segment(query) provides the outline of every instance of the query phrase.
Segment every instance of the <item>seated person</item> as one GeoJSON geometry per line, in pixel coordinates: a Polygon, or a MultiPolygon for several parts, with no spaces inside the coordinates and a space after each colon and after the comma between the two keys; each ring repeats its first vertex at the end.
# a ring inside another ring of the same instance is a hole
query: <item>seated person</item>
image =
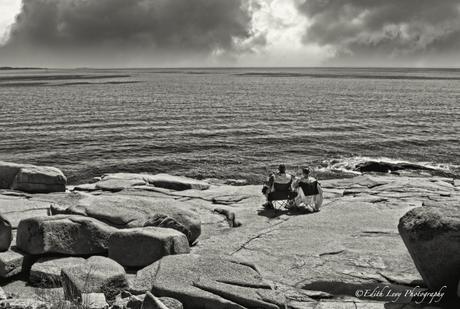
{"type": "Polygon", "coordinates": [[[293,198],[292,184],[294,177],[286,172],[286,168],[284,164],[280,164],[278,168],[278,172],[270,174],[268,181],[264,185],[262,192],[267,198],[267,202],[263,206],[266,208],[274,208],[272,201],[275,200],[280,200],[293,198]]]}
{"type": "Polygon", "coordinates": [[[304,207],[313,212],[317,212],[321,206],[323,198],[323,194],[322,189],[319,183],[315,178],[310,176],[310,170],[307,168],[302,168],[302,176],[294,182],[293,186],[297,191],[297,195],[295,199],[295,205],[298,207],[304,207]]]}

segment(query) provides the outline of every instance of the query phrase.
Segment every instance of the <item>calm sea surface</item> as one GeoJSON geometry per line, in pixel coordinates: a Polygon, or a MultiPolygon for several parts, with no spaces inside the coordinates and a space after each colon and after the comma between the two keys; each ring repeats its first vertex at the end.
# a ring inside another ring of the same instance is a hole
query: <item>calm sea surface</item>
{"type": "Polygon", "coordinates": [[[252,182],[260,181],[268,171],[283,161],[292,171],[303,165],[313,166],[322,177],[345,176],[357,163],[371,159],[414,162],[458,174],[460,165],[460,70],[355,69],[164,69],[122,70],[0,70],[0,160],[60,167],[74,184],[108,172],[118,171],[139,172],[164,172],[201,178],[209,177],[246,179],[252,182]]]}

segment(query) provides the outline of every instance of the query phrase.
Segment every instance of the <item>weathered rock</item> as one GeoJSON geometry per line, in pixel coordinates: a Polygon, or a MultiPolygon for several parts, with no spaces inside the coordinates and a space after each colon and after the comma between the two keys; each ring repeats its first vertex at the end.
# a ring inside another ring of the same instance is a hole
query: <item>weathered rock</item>
{"type": "Polygon", "coordinates": [[[171,308],[166,307],[166,305],[160,300],[151,293],[149,292],[146,293],[141,309],[169,309],[171,308]]]}
{"type": "Polygon", "coordinates": [[[124,268],[120,265],[111,259],[99,256],[92,256],[85,263],[73,267],[63,268],[61,272],[61,279],[63,286],[66,299],[73,300],[82,299],[82,294],[95,293],[104,293],[104,294],[108,300],[114,299],[117,294],[123,289],[127,288],[128,285],[124,268]]]}
{"type": "Polygon", "coordinates": [[[70,267],[85,263],[87,261],[85,259],[77,257],[67,257],[63,258],[44,258],[40,259],[32,265],[29,276],[29,282],[34,286],[45,288],[53,288],[62,286],[61,279],[61,271],[63,268],[70,267]]]}
{"type": "MultiPolygon", "coordinates": [[[[44,288],[34,287],[33,290],[34,294],[34,298],[35,297],[42,301],[52,304],[55,308],[57,307],[63,309],[68,308],[68,309],[72,308],[67,302],[65,299],[64,295],[64,291],[62,287],[52,288],[44,288]]],[[[18,290],[19,294],[22,292],[18,290]]]]}
{"type": "Polygon", "coordinates": [[[151,198],[138,196],[120,195],[102,195],[98,196],[89,196],[81,200],[78,205],[67,208],[64,212],[70,214],[75,214],[82,215],[94,218],[120,228],[131,228],[148,226],[152,226],[172,228],[181,232],[186,235],[190,243],[193,243],[199,236],[201,232],[201,221],[197,213],[191,210],[189,206],[185,203],[170,199],[151,198]]]}
{"type": "Polygon", "coordinates": [[[129,298],[122,298],[120,294],[116,296],[115,301],[111,304],[111,308],[114,309],[125,309],[127,308],[127,304],[129,300],[129,298]]]}
{"type": "Polygon", "coordinates": [[[158,174],[154,175],[144,174],[118,173],[113,174],[108,174],[103,177],[103,180],[113,179],[134,180],[141,180],[157,187],[181,191],[190,189],[201,190],[205,190],[210,187],[209,183],[190,178],[165,174],[158,174]]]}
{"type": "Polygon", "coordinates": [[[21,168],[14,181],[11,189],[32,193],[40,193],[61,192],[65,192],[67,180],[63,173],[59,169],[52,167],[38,167],[32,166],[21,168]]]}
{"type": "Polygon", "coordinates": [[[18,164],[13,163],[0,161],[0,189],[11,189],[12,186],[16,176],[21,168],[23,166],[18,164]]]}
{"type": "Polygon", "coordinates": [[[155,295],[176,298],[190,309],[199,308],[236,308],[240,309],[244,306],[249,304],[253,307],[274,309],[279,306],[262,299],[258,293],[260,291],[270,292],[270,287],[263,280],[257,271],[244,263],[214,256],[182,255],[167,256],[138,272],[134,286],[135,292],[150,291],[155,295]]]}
{"type": "Polygon", "coordinates": [[[132,309],[141,309],[145,296],[145,295],[136,296],[132,295],[134,296],[130,296],[127,303],[127,308],[132,309]]]}
{"type": "Polygon", "coordinates": [[[117,295],[115,301],[112,305],[112,309],[127,309],[125,308],[134,309],[141,309],[145,296],[145,294],[139,295],[133,295],[131,294],[127,291],[122,291],[121,294],[117,295]]]}
{"type": "MultiPolygon", "coordinates": [[[[457,201],[460,194],[459,190],[428,178],[418,177],[405,177],[386,174],[335,180],[322,180],[325,202],[321,212],[309,215],[296,215],[286,214],[282,211],[257,213],[255,208],[264,202],[259,186],[213,186],[207,190],[174,191],[146,185],[150,190],[134,187],[116,194],[111,194],[100,191],[94,194],[112,196],[129,195],[133,201],[140,195],[150,199],[171,198],[186,201],[186,206],[198,213],[203,223],[199,243],[193,249],[194,254],[232,256],[256,262],[263,277],[276,283],[276,291],[284,293],[289,308],[303,309],[316,307],[319,299],[332,298],[330,303],[324,304],[323,308],[344,307],[367,309],[368,301],[353,299],[347,296],[337,299],[339,295],[353,296],[357,287],[374,288],[388,284],[392,289],[402,284],[407,291],[406,285],[420,285],[421,278],[396,228],[399,220],[409,209],[420,206],[425,199],[436,201],[436,207],[443,208],[447,200],[457,201]],[[237,229],[231,229],[221,215],[214,213],[215,203],[225,204],[224,208],[232,212],[245,223],[237,229]],[[361,188],[355,195],[341,196],[344,190],[361,188]],[[452,196],[447,198],[437,193],[447,191],[452,196]],[[286,289],[286,286],[298,288],[286,289]],[[347,303],[342,302],[347,297],[347,303]]],[[[267,289],[238,287],[214,280],[210,282],[205,279],[194,282],[208,293],[227,299],[250,299],[271,299],[268,303],[277,304],[283,299],[283,295],[266,295],[262,292],[273,292],[267,289]]],[[[50,201],[62,206],[75,205],[88,193],[59,194],[35,195],[28,200],[50,201]]],[[[7,293],[19,291],[23,296],[35,289],[8,284],[4,288],[7,293]]],[[[382,309],[389,301],[379,300],[382,309]]],[[[412,306],[400,304],[408,308],[412,306]]]]}
{"type": "Polygon", "coordinates": [[[13,299],[8,299],[0,301],[0,308],[17,309],[46,309],[51,308],[51,304],[44,302],[34,298],[11,298],[13,299]]]}
{"type": "Polygon", "coordinates": [[[455,295],[457,286],[460,278],[460,246],[460,208],[451,204],[447,204],[444,208],[426,207],[420,207],[411,210],[401,218],[398,227],[401,236],[412,258],[426,285],[433,290],[438,290],[447,285],[448,295],[455,295]]]}
{"type": "Polygon", "coordinates": [[[83,308],[88,309],[101,309],[108,308],[109,306],[103,293],[83,293],[81,297],[81,304],[83,308]]]}
{"type": "Polygon", "coordinates": [[[101,190],[113,192],[118,192],[136,185],[144,185],[147,183],[141,179],[118,179],[114,178],[112,179],[105,179],[98,182],[95,185],[96,188],[101,190]]]}
{"type": "Polygon", "coordinates": [[[7,299],[7,296],[4,290],[0,287],[0,300],[4,300],[7,299]]]}
{"type": "Polygon", "coordinates": [[[27,256],[26,256],[14,247],[4,252],[0,252],[0,278],[8,278],[18,274],[23,271],[23,266],[27,266],[28,260],[27,256]]]}
{"type": "Polygon", "coordinates": [[[108,240],[110,236],[117,229],[108,225],[93,218],[89,218],[84,216],[70,215],[59,215],[55,216],[31,218],[21,221],[18,228],[17,237],[17,244],[18,248],[27,253],[35,255],[49,253],[56,253],[72,255],[86,255],[102,253],[106,252],[108,247],[108,240]]]}
{"type": "Polygon", "coordinates": [[[129,308],[132,309],[183,309],[183,306],[181,302],[176,299],[168,297],[155,297],[152,293],[148,292],[145,295],[143,302],[141,307],[137,308],[129,308]]]}
{"type": "Polygon", "coordinates": [[[78,185],[73,188],[73,190],[78,191],[83,191],[90,192],[99,190],[96,186],[95,182],[90,184],[84,184],[78,185]]]}
{"type": "Polygon", "coordinates": [[[183,304],[179,301],[176,299],[168,297],[159,297],[158,299],[169,309],[183,309],[183,304]]]}
{"type": "Polygon", "coordinates": [[[169,228],[147,227],[142,228],[138,228],[118,230],[111,235],[109,239],[109,243],[108,247],[109,257],[124,266],[129,267],[144,267],[151,264],[166,255],[189,253],[190,249],[188,241],[184,234],[175,230],[169,228]]]}
{"type": "Polygon", "coordinates": [[[12,230],[11,223],[5,218],[0,214],[0,252],[3,252],[8,250],[11,244],[12,238],[12,230]]]}
{"type": "Polygon", "coordinates": [[[59,169],[52,167],[28,165],[24,164],[18,164],[0,161],[0,189],[10,189],[33,193],[64,192],[67,180],[63,173],[59,169]]]}
{"type": "Polygon", "coordinates": [[[0,212],[3,218],[5,218],[11,225],[12,229],[17,229],[20,221],[28,218],[42,216],[47,216],[50,206],[50,202],[40,201],[21,196],[12,196],[0,195],[0,212]]]}

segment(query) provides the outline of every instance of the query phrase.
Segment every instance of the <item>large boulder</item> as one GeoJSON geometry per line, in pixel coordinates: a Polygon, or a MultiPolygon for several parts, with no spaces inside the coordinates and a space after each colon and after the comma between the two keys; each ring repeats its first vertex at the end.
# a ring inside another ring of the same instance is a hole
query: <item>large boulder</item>
{"type": "Polygon", "coordinates": [[[190,209],[188,204],[172,199],[165,198],[165,199],[128,195],[99,195],[97,196],[88,196],[80,200],[79,204],[68,208],[64,210],[55,210],[56,212],[81,215],[91,217],[107,223],[118,228],[132,228],[149,226],[153,226],[171,228],[179,231],[186,235],[190,243],[193,243],[199,236],[201,232],[201,221],[199,215],[190,209]]]}
{"type": "Polygon", "coordinates": [[[115,179],[124,180],[140,180],[144,182],[152,185],[156,187],[169,189],[181,191],[190,189],[201,190],[205,190],[209,188],[210,184],[206,182],[186,177],[169,175],[170,174],[158,174],[154,175],[144,174],[122,173],[115,173],[113,174],[108,174],[103,177],[103,180],[115,179]]]}
{"type": "Polygon", "coordinates": [[[11,223],[5,218],[0,214],[0,252],[3,252],[8,250],[11,244],[12,238],[12,230],[11,223]]]}
{"type": "Polygon", "coordinates": [[[61,272],[61,279],[64,290],[65,298],[69,300],[81,300],[84,294],[97,293],[102,293],[106,296],[107,300],[114,300],[115,296],[128,287],[128,282],[126,277],[126,273],[123,267],[114,261],[108,258],[100,256],[92,256],[85,263],[70,267],[63,268],[61,272]]]}
{"type": "Polygon", "coordinates": [[[22,272],[26,268],[30,265],[30,261],[29,257],[22,252],[21,252],[14,247],[4,252],[0,252],[0,278],[8,278],[16,275],[22,272]]]}
{"type": "Polygon", "coordinates": [[[446,286],[448,295],[455,295],[457,286],[460,278],[460,246],[460,208],[452,204],[448,204],[441,208],[429,207],[419,207],[411,210],[401,218],[398,227],[401,236],[413,260],[425,283],[431,290],[439,290],[446,286]]]}
{"type": "Polygon", "coordinates": [[[87,261],[83,258],[77,257],[65,257],[61,258],[42,258],[33,264],[30,270],[29,277],[29,283],[34,286],[42,288],[54,288],[62,286],[61,279],[61,271],[63,268],[70,267],[85,263],[87,261]]]}
{"type": "Polygon", "coordinates": [[[65,192],[67,180],[63,173],[59,169],[52,167],[10,163],[0,161],[0,189],[9,189],[18,190],[31,193],[40,193],[61,192],[65,192]]]}
{"type": "Polygon", "coordinates": [[[180,232],[169,228],[146,227],[142,228],[138,228],[118,230],[111,235],[109,239],[109,243],[108,247],[109,257],[126,267],[144,267],[151,264],[166,255],[189,253],[190,249],[188,241],[185,235],[180,232]]]}
{"type": "MultiPolygon", "coordinates": [[[[139,293],[150,290],[154,295],[161,297],[172,297],[185,304],[187,309],[211,308],[220,309],[240,309],[245,307],[279,309],[278,304],[268,301],[266,296],[273,292],[268,284],[264,282],[259,273],[250,265],[246,263],[214,256],[186,255],[170,255],[139,271],[133,286],[133,292],[139,293]]],[[[284,303],[283,299],[280,304],[284,303]]]]}
{"type": "Polygon", "coordinates": [[[110,236],[117,229],[108,225],[93,218],[75,215],[57,215],[55,216],[29,218],[21,221],[18,228],[17,235],[17,247],[27,253],[34,255],[53,253],[72,255],[87,255],[105,253],[108,247],[108,240],[110,236]]]}

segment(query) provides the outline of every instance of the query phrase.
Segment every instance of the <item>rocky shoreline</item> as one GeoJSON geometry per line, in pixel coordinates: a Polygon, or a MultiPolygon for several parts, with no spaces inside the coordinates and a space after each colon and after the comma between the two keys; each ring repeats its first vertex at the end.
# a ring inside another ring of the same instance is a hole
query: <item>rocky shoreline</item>
{"type": "Polygon", "coordinates": [[[119,173],[105,175],[91,183],[68,187],[64,174],[58,169],[0,162],[0,285],[0,305],[12,308],[74,306],[97,309],[102,308],[279,308],[458,308],[460,233],[460,182],[451,178],[402,174],[365,174],[352,178],[321,181],[325,193],[323,208],[319,213],[309,214],[298,212],[262,210],[263,197],[260,193],[261,186],[249,185],[236,186],[163,174],[155,175],[119,173]],[[441,297],[432,293],[448,293],[441,297]]]}

